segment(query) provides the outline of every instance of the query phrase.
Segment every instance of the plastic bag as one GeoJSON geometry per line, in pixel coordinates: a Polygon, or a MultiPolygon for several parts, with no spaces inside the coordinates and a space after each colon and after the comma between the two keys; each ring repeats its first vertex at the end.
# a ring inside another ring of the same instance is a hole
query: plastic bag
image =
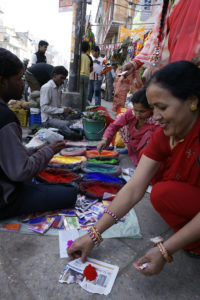
{"type": "Polygon", "coordinates": [[[46,141],[47,142],[52,143],[56,141],[60,141],[65,139],[64,138],[63,135],[57,133],[52,131],[53,130],[47,129],[40,129],[37,134],[42,141],[46,141]]]}

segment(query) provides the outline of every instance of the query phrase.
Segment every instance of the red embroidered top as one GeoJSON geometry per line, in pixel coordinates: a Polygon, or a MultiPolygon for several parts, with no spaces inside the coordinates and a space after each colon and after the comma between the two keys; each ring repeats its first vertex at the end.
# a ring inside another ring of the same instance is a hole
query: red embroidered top
{"type": "Polygon", "coordinates": [[[200,153],[200,145],[198,137],[200,133],[200,117],[186,137],[183,142],[178,143],[173,149],[170,148],[169,137],[165,136],[161,127],[153,134],[151,139],[145,148],[143,152],[144,155],[152,159],[158,161],[163,163],[155,176],[152,181],[153,184],[160,181],[169,181],[169,180],[185,182],[195,186],[200,186],[200,168],[197,162],[197,158],[200,153]]]}

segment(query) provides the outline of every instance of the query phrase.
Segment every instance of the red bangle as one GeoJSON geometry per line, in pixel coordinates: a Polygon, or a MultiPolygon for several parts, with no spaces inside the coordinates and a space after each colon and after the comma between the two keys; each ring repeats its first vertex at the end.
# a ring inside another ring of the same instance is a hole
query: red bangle
{"type": "Polygon", "coordinates": [[[159,249],[165,260],[169,263],[173,261],[173,257],[171,255],[164,246],[162,242],[159,242],[158,241],[157,246],[159,249]]]}
{"type": "Polygon", "coordinates": [[[171,262],[173,261],[173,257],[172,256],[167,250],[163,244],[162,241],[163,243],[163,238],[159,236],[157,237],[149,239],[159,248],[159,249],[162,255],[166,261],[170,263],[171,262]]]}

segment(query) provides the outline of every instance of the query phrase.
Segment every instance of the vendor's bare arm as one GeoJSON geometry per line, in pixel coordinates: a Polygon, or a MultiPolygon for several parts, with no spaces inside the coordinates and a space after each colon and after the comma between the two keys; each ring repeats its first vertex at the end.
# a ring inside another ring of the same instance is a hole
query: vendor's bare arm
{"type": "MultiPolygon", "coordinates": [[[[141,200],[152,178],[155,174],[159,168],[160,163],[153,160],[143,155],[139,163],[137,168],[129,182],[123,187],[112,202],[108,209],[114,213],[119,219],[125,215],[131,208],[135,206],[135,204],[141,200]]],[[[101,233],[114,224],[114,220],[109,214],[104,214],[102,218],[97,222],[95,226],[101,233]]]]}

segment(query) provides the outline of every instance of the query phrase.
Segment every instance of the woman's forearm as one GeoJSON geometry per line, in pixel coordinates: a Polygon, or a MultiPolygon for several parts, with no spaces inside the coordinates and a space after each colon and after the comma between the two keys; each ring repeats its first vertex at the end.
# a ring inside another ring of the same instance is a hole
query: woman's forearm
{"type": "MultiPolygon", "coordinates": [[[[112,202],[108,209],[116,215],[119,220],[121,218],[141,199],[134,194],[134,189],[131,188],[130,183],[128,183],[121,189],[115,198],[112,202]]],[[[107,229],[114,224],[114,218],[107,214],[104,214],[102,218],[96,223],[95,227],[102,233],[107,229]]]]}
{"type": "MultiPolygon", "coordinates": [[[[160,165],[160,163],[154,161],[148,158],[143,155],[132,177],[129,181],[119,192],[109,207],[108,210],[115,214],[118,219],[122,217],[133,207],[141,200],[144,194],[149,183],[154,175],[158,169],[160,165]]],[[[114,224],[114,218],[107,214],[104,214],[102,218],[95,225],[101,234],[108,228],[114,224]]]]}
{"type": "Polygon", "coordinates": [[[177,232],[166,241],[165,240],[164,245],[169,252],[170,253],[172,254],[186,246],[191,243],[196,241],[200,240],[200,211],[195,217],[177,232]]]}

